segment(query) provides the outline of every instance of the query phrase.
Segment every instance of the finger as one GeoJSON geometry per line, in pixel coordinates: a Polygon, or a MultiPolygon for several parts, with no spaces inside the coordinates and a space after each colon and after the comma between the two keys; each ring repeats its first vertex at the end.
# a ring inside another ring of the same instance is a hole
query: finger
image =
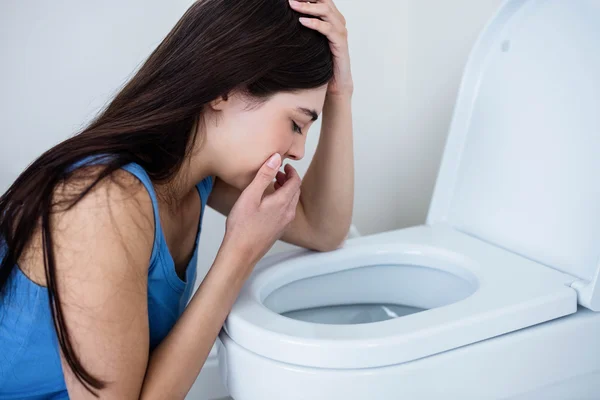
{"type": "Polygon", "coordinates": [[[286,167],[286,180],[279,190],[275,193],[283,197],[288,198],[292,198],[296,191],[298,191],[301,185],[301,179],[296,170],[292,166],[288,164],[286,167]]]}
{"type": "Polygon", "coordinates": [[[296,208],[295,207],[297,206],[299,199],[299,198],[301,194],[301,190],[299,188],[296,193],[293,196],[290,202],[290,207],[296,208]]]}
{"type": "Polygon", "coordinates": [[[278,171],[276,177],[276,183],[277,183],[281,186],[284,184],[287,178],[285,173],[281,171],[278,171]]]}
{"type": "Polygon", "coordinates": [[[301,179],[296,169],[290,164],[286,164],[284,168],[284,169],[286,176],[286,181],[293,177],[296,177],[298,181],[301,181],[301,179]]]}
{"type": "Polygon", "coordinates": [[[317,16],[326,21],[331,23],[341,29],[346,27],[346,19],[331,0],[324,0],[318,3],[312,3],[305,1],[289,0],[291,7],[298,12],[308,15],[317,16]]]}
{"type": "Polygon", "coordinates": [[[291,164],[286,164],[284,167],[284,171],[286,174],[286,175],[291,172],[293,173],[293,172],[297,173],[297,172],[291,164]]]}
{"type": "Polygon", "coordinates": [[[290,6],[295,10],[304,14],[325,18],[329,20],[334,17],[332,8],[328,4],[322,3],[312,3],[305,1],[289,0],[290,6]]]}
{"type": "Polygon", "coordinates": [[[277,191],[280,187],[281,189],[281,186],[277,181],[276,183],[275,181],[274,186],[275,191],[277,191]]]}
{"type": "Polygon", "coordinates": [[[281,165],[281,157],[277,152],[267,160],[261,167],[253,180],[250,184],[245,191],[249,192],[254,195],[257,199],[261,199],[263,194],[267,187],[271,184],[277,173],[281,165]]]}
{"type": "Polygon", "coordinates": [[[330,36],[334,32],[333,25],[329,22],[317,19],[318,18],[312,18],[300,17],[298,21],[307,27],[315,30],[321,33],[331,39],[330,36]]]}
{"type": "Polygon", "coordinates": [[[330,6],[338,16],[338,17],[345,27],[346,23],[346,20],[342,13],[340,12],[335,3],[333,0],[321,0],[325,3],[330,5],[330,6]]]}

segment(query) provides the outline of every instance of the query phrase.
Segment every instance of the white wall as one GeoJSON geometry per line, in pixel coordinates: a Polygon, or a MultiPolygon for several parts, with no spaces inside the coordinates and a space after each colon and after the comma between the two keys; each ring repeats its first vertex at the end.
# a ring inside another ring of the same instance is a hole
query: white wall
{"type": "MultiPolygon", "coordinates": [[[[336,3],[348,21],[353,72],[355,81],[354,114],[356,173],[356,190],[354,222],[363,233],[381,232],[424,222],[431,195],[462,70],[469,50],[483,25],[499,5],[502,0],[412,0],[367,2],[363,0],[338,0],[336,3]]],[[[0,191],[5,190],[12,179],[38,154],[82,127],[115,92],[160,41],[190,4],[192,0],[107,0],[99,2],[72,0],[1,0],[0,5],[0,191]]],[[[211,264],[224,233],[224,218],[209,210],[206,215],[201,244],[200,277],[211,264]]],[[[307,146],[307,158],[297,164],[300,173],[305,172],[315,148],[320,127],[318,123],[311,129],[307,146]]],[[[280,251],[289,247],[279,244],[272,251],[280,251]]]]}

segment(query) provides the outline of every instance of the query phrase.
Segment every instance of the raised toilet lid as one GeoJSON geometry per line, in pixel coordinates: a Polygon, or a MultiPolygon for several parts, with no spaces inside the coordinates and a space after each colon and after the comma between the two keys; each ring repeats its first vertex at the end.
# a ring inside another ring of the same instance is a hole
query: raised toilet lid
{"type": "MultiPolygon", "coordinates": [[[[262,306],[261,291],[294,277],[288,274],[318,274],[316,267],[309,267],[311,256],[322,260],[334,254],[303,256],[307,268],[294,267],[296,260],[287,260],[277,267],[258,271],[243,290],[225,325],[225,332],[238,344],[265,357],[293,364],[326,368],[365,368],[409,361],[543,322],[575,311],[577,303],[596,311],[600,310],[598,283],[600,251],[600,98],[600,3],[594,0],[510,0],[504,2],[499,11],[482,32],[467,62],[426,226],[359,239],[385,251],[382,240],[428,245],[431,251],[442,251],[442,268],[453,268],[453,273],[469,270],[475,273],[479,287],[473,295],[456,303],[400,318],[373,324],[337,326],[305,323],[280,316],[262,306]],[[452,254],[465,255],[465,260],[454,259],[452,254]]],[[[347,256],[353,249],[348,247],[340,252],[347,256]]]]}
{"type": "Polygon", "coordinates": [[[428,218],[428,224],[447,224],[458,230],[573,276],[580,305],[600,312],[600,289],[598,283],[600,260],[600,3],[596,0],[567,1],[563,0],[514,0],[506,2],[476,43],[465,70],[428,218]]]}

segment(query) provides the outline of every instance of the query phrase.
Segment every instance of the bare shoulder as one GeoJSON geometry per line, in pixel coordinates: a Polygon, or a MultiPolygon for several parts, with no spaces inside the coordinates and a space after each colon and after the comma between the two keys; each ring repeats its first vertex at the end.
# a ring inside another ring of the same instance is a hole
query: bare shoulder
{"type": "MultiPolygon", "coordinates": [[[[77,202],[72,202],[97,179],[102,168],[93,167],[78,171],[67,181],[55,188],[49,223],[55,259],[53,277],[55,293],[59,293],[63,319],[76,355],[85,369],[95,377],[110,384],[101,394],[111,398],[137,398],[143,381],[149,355],[149,335],[147,301],[147,272],[154,239],[154,216],[150,197],[141,182],[127,172],[119,170],[97,182],[89,192],[77,202]]],[[[25,260],[32,279],[40,279],[44,271],[41,247],[41,236],[39,232],[35,235],[25,260]]],[[[64,374],[70,398],[94,398],[78,380],[61,353],[64,374]]]]}
{"type": "MultiPolygon", "coordinates": [[[[87,194],[74,204],[75,200],[96,180],[103,169],[102,167],[87,167],[77,171],[66,181],[55,188],[52,203],[49,225],[57,261],[57,268],[70,268],[71,262],[58,262],[59,259],[78,259],[78,264],[94,254],[125,251],[135,258],[148,259],[152,249],[154,234],[154,219],[151,199],[143,184],[133,175],[123,170],[117,170],[94,185],[87,194]]],[[[42,249],[41,221],[19,262],[21,269],[36,283],[46,286],[42,249]]]]}

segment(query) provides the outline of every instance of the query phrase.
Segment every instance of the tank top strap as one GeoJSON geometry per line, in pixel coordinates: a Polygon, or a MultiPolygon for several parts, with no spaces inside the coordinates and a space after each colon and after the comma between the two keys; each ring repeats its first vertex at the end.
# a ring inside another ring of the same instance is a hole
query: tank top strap
{"type": "Polygon", "coordinates": [[[213,178],[210,176],[204,179],[196,185],[200,195],[202,204],[202,210],[204,210],[206,206],[208,199],[213,187],[213,178]]]}
{"type": "Polygon", "coordinates": [[[152,204],[154,220],[154,240],[150,262],[150,269],[152,269],[155,264],[158,251],[161,244],[162,235],[160,233],[162,230],[160,222],[160,217],[159,213],[158,200],[154,187],[150,178],[146,171],[139,165],[135,163],[131,163],[122,167],[122,169],[134,175],[145,187],[150,197],[152,204]]]}

